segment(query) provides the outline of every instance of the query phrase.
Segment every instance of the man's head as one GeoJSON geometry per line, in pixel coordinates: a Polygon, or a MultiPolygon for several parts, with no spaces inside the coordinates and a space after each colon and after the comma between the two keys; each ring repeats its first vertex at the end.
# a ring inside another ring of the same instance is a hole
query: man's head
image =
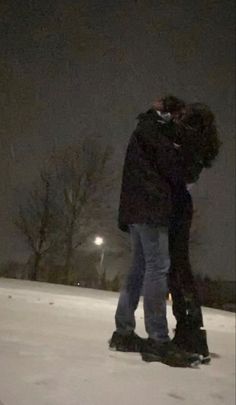
{"type": "Polygon", "coordinates": [[[179,120],[183,113],[185,108],[185,102],[182,100],[174,96],[170,95],[166,96],[157,100],[153,103],[153,107],[157,110],[163,113],[167,113],[171,114],[172,119],[177,120],[175,121],[179,120]]]}

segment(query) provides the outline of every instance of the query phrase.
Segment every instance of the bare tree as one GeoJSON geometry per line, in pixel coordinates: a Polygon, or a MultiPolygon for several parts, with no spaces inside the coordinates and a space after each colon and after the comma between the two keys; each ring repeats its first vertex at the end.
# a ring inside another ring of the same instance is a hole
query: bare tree
{"type": "Polygon", "coordinates": [[[103,148],[99,142],[91,140],[82,142],[75,146],[66,148],[52,156],[47,164],[47,169],[40,172],[40,180],[33,188],[26,200],[24,205],[20,206],[17,219],[15,224],[24,236],[33,255],[33,267],[30,279],[37,280],[38,271],[43,259],[50,254],[52,259],[64,266],[65,282],[70,281],[70,275],[74,261],[74,254],[76,250],[99,225],[100,228],[112,218],[111,210],[107,201],[111,188],[114,183],[114,177],[108,168],[111,154],[111,149],[107,147],[103,148]]]}
{"type": "Polygon", "coordinates": [[[65,276],[68,282],[73,262],[73,254],[91,232],[94,224],[99,216],[100,210],[106,199],[106,193],[111,184],[111,177],[106,172],[111,152],[109,148],[102,148],[100,144],[94,140],[83,142],[75,147],[70,147],[59,154],[52,159],[52,164],[55,169],[55,180],[54,185],[56,188],[58,208],[58,216],[60,223],[60,238],[64,255],[64,260],[65,276]]]}
{"type": "Polygon", "coordinates": [[[50,177],[48,173],[41,171],[40,176],[40,181],[36,184],[26,200],[25,204],[20,206],[17,217],[15,221],[15,224],[19,230],[24,236],[33,255],[33,263],[30,278],[32,280],[37,280],[38,270],[43,257],[49,252],[53,245],[54,241],[51,234],[55,231],[53,224],[54,219],[52,213],[50,190],[51,191],[50,177]]]}

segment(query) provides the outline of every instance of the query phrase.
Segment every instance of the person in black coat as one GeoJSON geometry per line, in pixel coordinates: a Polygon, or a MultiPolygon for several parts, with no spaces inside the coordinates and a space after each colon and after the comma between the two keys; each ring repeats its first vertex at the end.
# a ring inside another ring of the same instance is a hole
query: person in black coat
{"type": "Polygon", "coordinates": [[[166,122],[153,108],[145,113],[138,116],[138,124],[130,139],[127,150],[123,172],[123,176],[120,199],[119,212],[119,226],[121,230],[128,231],[128,224],[141,223],[160,224],[168,227],[172,206],[171,188],[175,186],[179,188],[183,184],[181,168],[178,154],[173,145],[172,139],[174,138],[176,130],[175,125],[172,120],[166,122]]]}
{"type": "Polygon", "coordinates": [[[176,127],[172,117],[178,116],[184,108],[184,102],[172,96],[158,101],[162,111],[154,107],[138,117],[138,124],[129,141],[124,165],[119,210],[119,228],[130,233],[133,255],[132,265],[120,295],[115,317],[116,329],[110,341],[110,348],[125,351],[140,351],[154,355],[159,359],[171,365],[187,365],[193,360],[184,352],[179,350],[169,339],[166,312],[166,296],[168,289],[167,280],[170,264],[168,234],[171,216],[173,212],[173,190],[178,190],[178,203],[183,205],[180,199],[185,198],[186,187],[183,176],[183,169],[180,155],[174,144],[176,136],[176,127]],[[140,297],[143,290],[144,302],[144,319],[148,338],[143,348],[143,340],[135,334],[135,319],[134,315],[140,297]]]}
{"type": "MultiPolygon", "coordinates": [[[[200,300],[191,268],[189,257],[189,241],[193,212],[193,206],[191,194],[186,190],[184,198],[180,199],[177,190],[173,195],[173,212],[171,218],[169,230],[169,245],[171,261],[171,266],[169,276],[169,284],[173,302],[173,313],[177,321],[174,339],[175,344],[184,349],[191,352],[196,352],[202,355],[204,362],[210,362],[210,357],[207,342],[206,332],[203,328],[203,319],[200,300]]],[[[214,116],[206,104],[195,103],[187,106],[184,115],[179,123],[179,127],[175,141],[175,145],[179,152],[182,156],[184,180],[186,184],[195,183],[199,178],[202,169],[211,167],[212,163],[218,154],[220,143],[218,137],[214,116]]]]}

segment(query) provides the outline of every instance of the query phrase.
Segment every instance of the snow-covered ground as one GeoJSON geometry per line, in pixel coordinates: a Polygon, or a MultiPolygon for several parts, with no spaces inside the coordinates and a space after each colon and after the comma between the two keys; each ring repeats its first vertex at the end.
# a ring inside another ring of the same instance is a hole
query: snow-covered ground
{"type": "MultiPolygon", "coordinates": [[[[196,405],[233,405],[235,401],[235,318],[233,313],[204,308],[205,324],[208,331],[209,344],[213,357],[211,364],[197,369],[188,369],[172,368],[160,363],[144,363],[139,355],[114,352],[108,350],[107,341],[114,328],[113,319],[118,296],[116,293],[26,281],[0,279],[0,405],[173,405],[177,404],[196,405]]],[[[145,336],[141,304],[137,312],[137,332],[145,336]]],[[[174,320],[171,313],[171,307],[167,306],[170,328],[174,327],[174,320]]]]}

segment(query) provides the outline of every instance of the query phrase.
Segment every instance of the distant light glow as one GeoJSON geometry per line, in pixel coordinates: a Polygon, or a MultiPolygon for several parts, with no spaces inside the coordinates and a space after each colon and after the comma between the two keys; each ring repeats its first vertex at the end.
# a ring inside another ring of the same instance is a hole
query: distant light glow
{"type": "Polygon", "coordinates": [[[94,241],[94,244],[98,246],[102,245],[104,243],[104,239],[101,237],[97,236],[94,241]]]}

